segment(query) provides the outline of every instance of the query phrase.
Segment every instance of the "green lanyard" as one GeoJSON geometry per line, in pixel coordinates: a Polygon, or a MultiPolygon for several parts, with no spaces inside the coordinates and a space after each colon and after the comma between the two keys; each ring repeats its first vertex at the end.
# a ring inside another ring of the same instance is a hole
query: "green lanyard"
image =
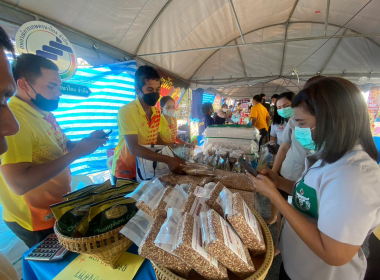
{"type": "Polygon", "coordinates": [[[302,179],[298,185],[296,187],[293,194],[292,204],[294,208],[303,213],[313,218],[318,218],[318,201],[317,194],[315,189],[308,186],[304,183],[304,179],[302,179]]]}

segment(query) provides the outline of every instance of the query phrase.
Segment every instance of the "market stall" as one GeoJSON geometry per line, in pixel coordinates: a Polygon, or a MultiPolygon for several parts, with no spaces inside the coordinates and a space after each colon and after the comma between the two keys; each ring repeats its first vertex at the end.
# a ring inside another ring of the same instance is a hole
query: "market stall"
{"type": "MultiPolygon", "coordinates": [[[[201,175],[193,170],[183,177],[167,176],[160,179],[162,192],[146,212],[154,221],[147,217],[148,225],[153,224],[158,233],[169,218],[184,218],[176,232],[185,232],[193,220],[186,211],[176,216],[174,209],[181,210],[189,198],[201,200],[217,188],[214,184],[206,186],[202,176],[207,172],[210,182],[223,184],[226,190],[214,196],[220,203],[206,204],[212,211],[208,218],[230,228],[234,223],[223,210],[237,200],[230,197],[224,203],[224,195],[246,184],[245,193],[255,194],[253,187],[243,179],[244,171],[238,159],[244,159],[254,165],[259,162],[258,131],[249,125],[249,104],[254,95],[263,93],[268,96],[286,91],[299,92],[307,79],[315,75],[341,76],[355,83],[363,92],[373,87],[369,99],[373,134],[379,136],[378,87],[380,83],[380,43],[378,11],[379,4],[374,1],[298,1],[215,1],[210,4],[205,1],[124,1],[90,3],[84,0],[43,3],[36,0],[0,1],[0,24],[14,40],[18,30],[24,23],[38,20],[59,28],[72,44],[68,57],[74,54],[95,66],[88,71],[70,72],[74,67],[67,67],[73,80],[78,76],[88,77],[75,81],[81,85],[87,84],[96,94],[89,99],[62,98],[67,100],[66,108],[59,108],[57,120],[64,126],[77,129],[72,136],[80,135],[82,127],[91,126],[87,120],[92,118],[113,128],[112,143],[117,143],[116,113],[118,108],[134,98],[134,69],[141,65],[153,65],[162,75],[161,96],[169,95],[175,100],[178,122],[178,135],[183,141],[192,142],[199,136],[204,137],[204,143],[194,161],[201,166],[201,175]],[[212,102],[215,110],[219,110],[226,97],[235,108],[237,101],[241,102],[241,110],[234,115],[232,126],[224,125],[204,129],[201,108],[203,103],[212,102]],[[185,196],[181,204],[159,210],[159,203],[168,204],[165,198],[172,189],[185,196]],[[81,123],[64,114],[79,105],[75,116],[81,123]],[[107,78],[107,72],[118,72],[120,80],[111,85],[114,76],[107,78]],[[190,193],[191,187],[203,187],[203,191],[190,193]],[[106,86],[112,89],[106,97],[103,93],[106,86]],[[157,220],[153,209],[164,215],[157,220]],[[99,113],[99,103],[107,113],[99,113]],[[112,118],[112,123],[99,120],[101,116],[105,120],[112,118]]],[[[108,266],[114,266],[120,255],[126,251],[146,258],[135,272],[138,279],[181,279],[190,274],[190,279],[198,279],[199,275],[208,276],[199,266],[198,262],[193,263],[183,255],[183,250],[192,250],[192,244],[180,242],[174,247],[162,249],[155,245],[147,227],[140,241],[127,233],[123,227],[136,217],[132,215],[119,227],[105,232],[113,232],[111,237],[94,239],[98,234],[88,234],[85,226],[78,231],[82,236],[73,236],[57,226],[60,244],[71,251],[95,256],[94,247],[107,248],[117,241],[124,240],[124,245],[108,254],[108,266]],[[148,245],[173,260],[179,260],[183,271],[178,271],[146,252],[148,245]],[[121,226],[126,234],[120,237],[121,226]]],[[[260,237],[266,248],[266,252],[249,250],[242,263],[240,253],[230,252],[234,246],[223,246],[227,255],[238,258],[239,269],[219,255],[215,248],[220,242],[206,246],[197,256],[223,279],[228,270],[244,279],[264,279],[273,259],[273,243],[267,228],[254,204],[246,201],[252,218],[256,223],[260,237]]],[[[25,279],[51,279],[63,271],[79,256],[73,252],[61,261],[47,264],[25,260],[32,249],[24,254],[25,279]]],[[[106,152],[111,156],[114,145],[108,145],[99,155],[79,161],[73,166],[75,174],[107,171],[106,152]]],[[[236,240],[248,248],[250,242],[235,228],[236,240]]],[[[145,192],[140,192],[134,203],[138,206],[145,192]]],[[[39,53],[48,52],[47,43],[38,49],[39,53]]],[[[98,193],[123,186],[119,185],[102,189],[98,193]]],[[[144,186],[133,183],[134,191],[144,186]]],[[[86,224],[88,216],[84,215],[82,223],[86,224]]],[[[54,38],[54,45],[63,43],[54,38]]],[[[100,261],[106,252],[97,255],[100,261]]],[[[138,213],[144,209],[138,207],[134,213],[138,213]]],[[[263,164],[270,165],[268,157],[263,164]]],[[[107,266],[104,271],[112,271],[107,266]]]]}

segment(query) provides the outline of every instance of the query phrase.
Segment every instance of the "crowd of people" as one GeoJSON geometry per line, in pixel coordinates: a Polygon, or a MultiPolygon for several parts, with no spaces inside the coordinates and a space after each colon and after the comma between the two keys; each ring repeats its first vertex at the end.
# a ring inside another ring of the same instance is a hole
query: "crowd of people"
{"type": "MultiPolygon", "coordinates": [[[[272,215],[268,223],[274,223],[281,214],[284,218],[280,227],[279,249],[283,258],[279,279],[316,280],[363,279],[367,269],[366,279],[379,279],[380,241],[379,229],[372,233],[380,223],[380,170],[377,164],[379,155],[371,135],[367,105],[359,89],[352,83],[342,78],[318,77],[309,81],[297,95],[288,92],[272,97],[272,107],[265,102],[265,96],[257,95],[253,97],[250,113],[251,125],[260,130],[261,144],[270,134],[270,140],[280,146],[273,168],[261,170],[257,177],[248,175],[259,192],[272,202],[272,215]],[[370,255],[367,263],[361,248],[365,239],[370,234],[370,255]],[[292,195],[292,205],[288,203],[288,195],[292,195]]],[[[0,124],[0,202],[3,208],[3,217],[6,225],[31,248],[53,232],[54,218],[50,209],[51,205],[62,201],[62,196],[70,191],[71,176],[69,166],[75,160],[93,152],[108,141],[104,131],[94,131],[87,137],[77,142],[70,141],[65,135],[51,112],[58,108],[61,81],[57,66],[49,60],[33,54],[22,54],[15,59],[11,69],[4,50],[14,53],[12,42],[0,27],[0,97],[2,101],[0,124]]],[[[177,137],[177,123],[175,117],[175,101],[170,97],[160,98],[161,78],[155,67],[140,66],[135,75],[136,99],[120,108],[117,119],[119,128],[119,142],[116,148],[112,168],[114,178],[136,178],[136,157],[156,162],[165,162],[173,173],[181,174],[184,161],[176,155],[172,157],[154,152],[145,145],[163,145],[173,147],[193,147],[177,137]],[[160,109],[154,106],[160,101],[160,109]]],[[[241,104],[237,104],[235,111],[225,104],[214,114],[212,103],[204,103],[202,107],[205,126],[229,122],[234,112],[241,112],[241,104]]],[[[0,273],[7,273],[6,263],[1,260],[0,273]]]]}

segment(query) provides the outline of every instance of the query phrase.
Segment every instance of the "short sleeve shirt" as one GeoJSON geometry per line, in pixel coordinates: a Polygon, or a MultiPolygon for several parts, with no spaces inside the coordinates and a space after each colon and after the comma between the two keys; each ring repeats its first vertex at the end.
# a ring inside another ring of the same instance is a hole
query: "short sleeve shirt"
{"type": "Polygon", "coordinates": [[[299,141],[295,139],[295,130],[296,122],[292,116],[288,122],[282,134],[282,141],[285,143],[290,144],[290,147],[283,162],[280,170],[280,174],[285,178],[289,180],[295,181],[300,178],[301,175],[304,170],[305,166],[305,160],[306,156],[311,154],[311,151],[303,147],[299,141]]]}
{"type": "Polygon", "coordinates": [[[250,116],[251,118],[255,118],[257,119],[255,127],[259,130],[265,128],[268,132],[268,128],[266,118],[269,117],[269,113],[267,109],[261,104],[257,104],[251,108],[251,112],[250,116]]]}
{"type": "Polygon", "coordinates": [[[161,129],[161,115],[159,111],[156,107],[151,107],[153,113],[150,121],[146,114],[138,98],[137,99],[120,108],[118,114],[119,138],[119,142],[115,150],[115,152],[112,167],[112,174],[119,178],[136,178],[136,161],[135,156],[130,153],[124,138],[125,135],[138,135],[138,141],[139,145],[149,145],[157,143],[157,136],[161,129]]]}
{"type": "Polygon", "coordinates": [[[163,141],[167,143],[174,143],[176,142],[177,134],[177,122],[176,118],[172,117],[171,118],[171,122],[170,126],[166,118],[162,113],[161,115],[161,127],[160,136],[163,141]]]}
{"type": "Polygon", "coordinates": [[[282,135],[286,126],[287,123],[285,122],[282,124],[272,124],[271,131],[270,135],[277,138],[277,144],[280,145],[281,145],[282,141],[282,135]]]}
{"type": "MultiPolygon", "coordinates": [[[[303,181],[299,180],[296,184],[293,191],[293,206],[312,222],[317,224],[319,230],[328,236],[340,242],[355,245],[362,245],[365,239],[380,223],[380,170],[375,161],[358,145],[350,152],[334,163],[328,164],[318,160],[318,154],[307,157],[305,162],[306,168],[302,175],[303,181]]],[[[285,221],[280,240],[280,248],[284,263],[285,269],[290,278],[294,280],[316,280],[323,279],[330,280],[363,279],[366,269],[366,262],[365,257],[361,249],[348,264],[338,267],[328,265],[312,252],[293,230],[289,224],[285,221]]]]}
{"type": "MultiPolygon", "coordinates": [[[[63,132],[55,119],[54,115],[49,112],[38,111],[15,96],[9,100],[9,106],[14,114],[19,123],[20,129],[18,133],[14,135],[6,137],[8,149],[1,157],[1,165],[13,164],[17,163],[26,162],[35,165],[44,164],[59,158],[67,153],[67,149],[66,144],[69,140],[63,132]]],[[[16,195],[9,187],[6,183],[2,175],[0,175],[0,202],[4,208],[3,213],[4,220],[8,222],[16,222],[24,228],[31,231],[37,231],[47,229],[53,227],[55,221],[49,206],[63,201],[62,196],[71,191],[71,175],[69,167],[68,167],[54,178],[21,196],[16,195]]]]}

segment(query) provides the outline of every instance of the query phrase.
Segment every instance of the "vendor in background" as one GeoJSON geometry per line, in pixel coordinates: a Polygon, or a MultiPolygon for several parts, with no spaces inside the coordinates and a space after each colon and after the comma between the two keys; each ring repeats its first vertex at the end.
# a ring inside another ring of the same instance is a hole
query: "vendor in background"
{"type": "Polygon", "coordinates": [[[235,111],[238,111],[236,112],[241,113],[242,109],[241,106],[241,102],[238,102],[236,106],[235,111]]]}
{"type": "Polygon", "coordinates": [[[279,145],[281,145],[282,141],[282,135],[287,123],[289,118],[293,116],[294,113],[291,107],[291,103],[295,95],[293,92],[285,92],[276,97],[277,101],[274,107],[274,113],[272,121],[270,136],[270,141],[279,145]]]}
{"type": "Polygon", "coordinates": [[[285,219],[279,244],[283,262],[280,271],[279,279],[291,279],[358,280],[363,279],[367,265],[361,246],[366,238],[380,223],[380,170],[377,164],[379,155],[371,134],[367,105],[360,90],[351,82],[341,78],[321,78],[310,84],[297,95],[292,103],[296,125],[296,139],[306,148],[315,152],[306,158],[306,167],[301,177],[296,180],[288,180],[269,170],[263,170],[257,177],[249,176],[259,192],[270,199],[279,210],[285,219]],[[277,188],[293,195],[292,206],[282,197],[277,188]]]}
{"type": "Polygon", "coordinates": [[[219,109],[215,115],[214,120],[214,124],[223,124],[228,121],[227,116],[228,108],[227,104],[223,104],[220,110],[219,109]]]}
{"type": "Polygon", "coordinates": [[[269,111],[271,119],[273,119],[274,115],[274,113],[276,106],[276,102],[279,95],[278,94],[274,94],[271,98],[270,113],[269,111]]]}
{"type": "Polygon", "coordinates": [[[3,216],[5,223],[28,247],[32,247],[54,232],[53,228],[55,220],[49,206],[63,201],[62,196],[71,191],[71,181],[70,164],[76,160],[93,152],[99,147],[105,144],[107,140],[103,131],[95,131],[88,137],[78,142],[71,142],[63,132],[51,111],[58,108],[61,80],[57,66],[51,61],[43,57],[32,54],[22,54],[13,62],[13,76],[17,86],[16,96],[11,97],[8,103],[20,126],[19,133],[7,137],[8,151],[1,156],[0,197],[0,202],[3,207],[3,216]]]}
{"type": "Polygon", "coordinates": [[[175,102],[173,98],[169,96],[165,96],[160,99],[160,106],[162,114],[161,115],[161,126],[160,135],[162,140],[167,143],[175,143],[182,147],[182,146],[193,147],[193,145],[187,143],[181,139],[177,135],[177,121],[174,115],[176,111],[175,108],[175,102]]]}
{"type": "Polygon", "coordinates": [[[232,118],[233,112],[233,105],[229,105],[227,113],[227,118],[230,119],[232,118]]]}
{"type": "MultiPolygon", "coordinates": [[[[295,122],[293,118],[294,112],[291,106],[295,94],[291,92],[283,92],[277,99],[275,113],[272,124],[271,137],[271,141],[277,142],[280,146],[272,169],[276,174],[278,173],[285,178],[291,180],[295,180],[300,177],[304,168],[305,157],[311,152],[309,150],[304,148],[295,138],[295,122]]],[[[280,220],[277,221],[279,211],[271,202],[271,217],[266,222],[268,225],[273,224],[278,221],[277,228],[280,229],[280,220]]],[[[281,190],[278,191],[283,195],[284,199],[288,200],[288,193],[281,190]]],[[[278,254],[277,249],[274,253],[278,254]]]]}
{"type": "MultiPolygon", "coordinates": [[[[12,76],[11,69],[5,51],[12,53],[13,57],[15,57],[13,44],[11,40],[2,28],[0,26],[0,78],[1,76],[0,85],[0,98],[3,104],[0,107],[0,155],[7,151],[7,147],[6,136],[11,136],[18,132],[19,126],[13,114],[7,104],[9,98],[13,95],[16,90],[16,86],[12,76]]],[[[0,279],[11,280],[18,280],[19,278],[15,269],[2,252],[0,252],[0,279]]]]}
{"type": "Polygon", "coordinates": [[[270,112],[270,104],[266,103],[265,100],[266,102],[266,97],[264,93],[260,94],[261,98],[262,96],[262,100],[261,102],[263,106],[267,109],[268,113],[270,112]]]}
{"type": "Polygon", "coordinates": [[[156,69],[150,66],[145,65],[139,67],[135,74],[135,81],[136,99],[120,108],[118,114],[119,138],[119,142],[115,150],[114,158],[112,168],[112,176],[119,178],[125,178],[132,179],[136,178],[136,156],[148,160],[162,162],[168,165],[169,169],[175,173],[182,173],[181,164],[186,164],[183,160],[176,156],[172,157],[156,153],[141,145],[165,145],[172,146],[175,144],[169,144],[162,140],[160,135],[161,125],[161,116],[160,112],[155,106],[160,97],[161,83],[161,78],[156,69]]]}
{"type": "Polygon", "coordinates": [[[204,126],[205,130],[209,125],[214,125],[214,119],[211,117],[214,113],[214,111],[212,103],[205,103],[203,104],[202,105],[202,112],[204,117],[203,122],[204,122],[204,126]]]}
{"type": "Polygon", "coordinates": [[[270,116],[268,111],[262,104],[262,97],[259,95],[255,95],[253,98],[253,107],[252,105],[250,116],[251,120],[251,124],[252,126],[257,128],[260,132],[261,138],[260,136],[259,146],[261,146],[265,137],[266,137],[268,133],[268,129],[270,122],[270,116]]]}

